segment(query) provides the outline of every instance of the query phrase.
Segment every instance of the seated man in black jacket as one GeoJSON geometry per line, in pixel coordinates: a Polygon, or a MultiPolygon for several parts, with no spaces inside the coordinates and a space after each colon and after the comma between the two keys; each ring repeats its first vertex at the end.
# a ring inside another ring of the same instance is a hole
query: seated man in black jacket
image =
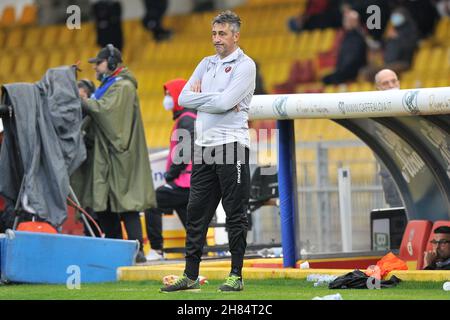
{"type": "Polygon", "coordinates": [[[434,237],[431,241],[433,247],[431,251],[425,252],[424,257],[424,270],[450,270],[450,226],[442,226],[434,229],[434,237]]]}
{"type": "Polygon", "coordinates": [[[363,35],[361,31],[361,24],[359,18],[359,14],[355,11],[349,10],[344,12],[343,25],[345,32],[339,51],[335,71],[322,79],[325,84],[338,84],[354,80],[356,77],[360,68],[366,65],[367,46],[363,35]]]}

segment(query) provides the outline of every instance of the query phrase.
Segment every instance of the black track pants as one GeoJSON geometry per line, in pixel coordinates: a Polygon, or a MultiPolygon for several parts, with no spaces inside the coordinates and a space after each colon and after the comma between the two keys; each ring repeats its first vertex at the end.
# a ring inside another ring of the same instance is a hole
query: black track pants
{"type": "Polygon", "coordinates": [[[185,274],[192,279],[197,279],[199,271],[199,266],[209,224],[221,199],[226,215],[226,222],[228,233],[230,251],[232,259],[231,272],[237,275],[241,275],[245,250],[247,245],[246,240],[248,227],[247,212],[249,197],[250,178],[249,161],[249,149],[237,143],[233,143],[215,147],[202,147],[203,162],[199,164],[198,151],[194,160],[191,181],[191,187],[187,215],[186,262],[185,274]]]}

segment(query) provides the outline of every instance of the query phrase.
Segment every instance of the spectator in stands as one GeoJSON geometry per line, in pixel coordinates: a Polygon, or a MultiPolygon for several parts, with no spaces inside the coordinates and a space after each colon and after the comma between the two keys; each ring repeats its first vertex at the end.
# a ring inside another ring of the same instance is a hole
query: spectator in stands
{"type": "MultiPolygon", "coordinates": [[[[385,166],[385,165],[379,162],[379,175],[380,175],[386,203],[391,207],[402,207],[403,203],[401,199],[395,183],[390,173],[385,166]]],[[[387,69],[383,69],[375,75],[375,86],[377,90],[400,90],[400,83],[395,72],[391,70],[387,69]]]]}
{"type": "Polygon", "coordinates": [[[288,26],[291,31],[296,33],[307,30],[330,28],[339,28],[342,24],[342,17],[340,9],[340,1],[334,0],[311,0],[307,2],[305,11],[296,16],[292,17],[288,20],[288,26]]]}
{"type": "Polygon", "coordinates": [[[100,47],[104,47],[110,43],[120,50],[122,50],[123,45],[122,18],[122,7],[119,1],[106,0],[102,0],[93,4],[93,11],[95,22],[96,29],[97,33],[97,43],[100,47]]]}
{"type": "MultiPolygon", "coordinates": [[[[370,63],[365,67],[360,70],[358,78],[367,81],[371,81],[376,73],[382,69],[390,69],[397,73],[400,73],[410,68],[413,56],[417,46],[420,36],[415,22],[412,18],[409,12],[404,8],[398,7],[391,12],[390,21],[391,25],[386,32],[383,38],[384,45],[382,49],[383,53],[383,63],[381,66],[375,61],[370,63]]],[[[378,52],[378,48],[371,49],[370,53],[378,52]]]]}
{"type": "Polygon", "coordinates": [[[419,33],[415,22],[407,10],[401,7],[394,10],[391,15],[390,20],[392,27],[387,30],[384,51],[384,61],[385,67],[393,70],[398,73],[409,69],[412,62],[412,59],[419,40],[419,33]]]}
{"type": "Polygon", "coordinates": [[[398,6],[403,7],[408,11],[417,25],[419,32],[419,36],[421,39],[425,38],[429,36],[433,33],[437,20],[438,22],[439,15],[435,6],[430,0],[397,0],[398,6]]]}
{"type": "Polygon", "coordinates": [[[349,81],[354,80],[358,73],[358,70],[366,64],[366,50],[367,48],[364,37],[361,31],[361,26],[358,13],[353,10],[348,10],[344,12],[343,23],[343,27],[345,32],[339,51],[335,71],[331,74],[327,75],[323,79],[324,84],[337,84],[349,81]]]}
{"type": "Polygon", "coordinates": [[[424,254],[424,270],[450,270],[450,226],[442,226],[434,229],[434,237],[431,241],[432,246],[433,246],[431,251],[426,251],[424,254]]]}
{"type": "Polygon", "coordinates": [[[256,68],[256,85],[254,94],[257,95],[263,94],[267,94],[267,91],[266,91],[264,79],[260,71],[260,69],[259,64],[255,62],[256,68]]]}
{"type": "Polygon", "coordinates": [[[194,0],[193,3],[194,4],[193,11],[196,12],[201,12],[214,10],[215,5],[214,4],[214,0],[194,0]]]}
{"type": "Polygon", "coordinates": [[[94,64],[97,79],[102,82],[90,99],[82,98],[82,108],[92,119],[86,130],[87,159],[72,178],[72,185],[83,207],[92,208],[96,213],[102,229],[107,238],[122,238],[121,219],[124,223],[129,240],[139,240],[140,248],[136,261],[145,262],[141,221],[139,212],[157,205],[153,188],[152,176],[147,149],[143,124],[140,111],[136,80],[129,70],[123,65],[121,52],[110,44],[106,47],[101,49],[95,58],[89,59],[89,63],[94,64]]]}
{"type": "Polygon", "coordinates": [[[399,90],[400,88],[400,83],[398,79],[397,74],[392,70],[388,69],[384,69],[380,71],[375,75],[375,86],[377,90],[399,90]]]}
{"type": "Polygon", "coordinates": [[[247,213],[250,183],[249,154],[250,139],[248,127],[248,110],[255,89],[256,65],[238,46],[241,22],[239,17],[231,11],[224,11],[212,20],[212,38],[217,54],[203,59],[197,67],[179,97],[179,104],[198,111],[193,169],[187,217],[186,261],[184,275],[172,285],[160,289],[163,293],[181,290],[196,290],[200,288],[198,278],[199,268],[209,224],[221,199],[225,211],[231,257],[231,271],[225,283],[220,287],[218,291],[243,291],[242,271],[248,225],[247,213]]]}
{"type": "Polygon", "coordinates": [[[436,9],[440,17],[449,17],[450,15],[450,0],[441,0],[436,2],[435,3],[436,9]]]}
{"type": "Polygon", "coordinates": [[[376,42],[380,42],[383,35],[390,16],[391,10],[391,6],[388,4],[392,1],[384,0],[344,0],[344,4],[340,7],[347,10],[352,9],[358,12],[360,16],[360,20],[362,24],[367,26],[367,22],[370,20],[373,24],[374,11],[366,10],[371,6],[377,6],[379,9],[380,16],[376,18],[379,19],[380,25],[374,28],[366,28],[367,35],[376,42]]]}
{"type": "Polygon", "coordinates": [[[78,81],[77,84],[79,91],[80,98],[85,99],[86,99],[90,98],[95,91],[96,89],[95,84],[91,81],[87,79],[82,79],[78,81]]]}
{"type": "Polygon", "coordinates": [[[196,111],[184,108],[178,104],[178,98],[183,88],[187,81],[183,79],[174,79],[164,84],[164,90],[165,96],[163,101],[163,105],[166,110],[173,113],[174,125],[170,137],[170,149],[166,164],[166,171],[164,175],[166,184],[156,189],[156,198],[158,207],[146,210],[145,212],[147,232],[151,248],[152,249],[147,256],[147,260],[163,260],[162,213],[168,210],[171,212],[175,209],[184,227],[186,228],[187,207],[189,199],[189,194],[192,165],[190,158],[191,150],[193,146],[196,111]]]}
{"type": "Polygon", "coordinates": [[[146,9],[144,17],[142,22],[145,28],[153,33],[153,37],[155,41],[162,41],[170,39],[172,35],[172,30],[164,29],[162,25],[162,20],[167,9],[168,5],[168,0],[144,0],[145,9],[146,9]]]}

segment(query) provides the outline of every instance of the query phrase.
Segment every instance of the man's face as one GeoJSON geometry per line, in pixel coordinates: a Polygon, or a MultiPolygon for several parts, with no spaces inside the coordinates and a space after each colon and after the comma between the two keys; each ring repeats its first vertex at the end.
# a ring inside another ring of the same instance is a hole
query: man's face
{"type": "Polygon", "coordinates": [[[450,240],[450,234],[444,234],[440,233],[442,234],[434,234],[434,240],[438,243],[432,244],[433,248],[437,255],[437,260],[440,261],[444,261],[450,258],[450,240]],[[445,243],[439,243],[441,240],[442,242],[449,241],[449,242],[445,243]]]}
{"type": "Polygon", "coordinates": [[[380,74],[379,75],[376,85],[378,90],[385,90],[400,89],[400,84],[398,79],[395,73],[386,71],[380,74]]]}
{"type": "Polygon", "coordinates": [[[212,32],[212,40],[216,51],[222,60],[236,49],[239,38],[239,32],[233,33],[228,23],[220,24],[217,23],[213,25],[212,32]]]}
{"type": "Polygon", "coordinates": [[[358,27],[359,23],[359,17],[357,13],[357,12],[350,10],[345,12],[344,11],[343,21],[342,23],[344,30],[349,31],[354,29],[358,27]]]}
{"type": "Polygon", "coordinates": [[[96,78],[100,81],[103,79],[103,75],[108,73],[109,71],[109,70],[107,66],[107,60],[103,60],[103,61],[95,63],[93,66],[94,71],[95,69],[96,74],[96,78]]]}
{"type": "Polygon", "coordinates": [[[89,97],[86,89],[81,87],[82,88],[78,88],[80,98],[84,99],[88,99],[89,97]]]}

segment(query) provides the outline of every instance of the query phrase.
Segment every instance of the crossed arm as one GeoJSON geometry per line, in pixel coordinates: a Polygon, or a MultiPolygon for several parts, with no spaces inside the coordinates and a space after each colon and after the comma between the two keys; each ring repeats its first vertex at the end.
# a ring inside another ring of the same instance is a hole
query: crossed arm
{"type": "Polygon", "coordinates": [[[199,111],[210,113],[225,113],[232,109],[235,111],[239,111],[239,104],[246,96],[254,90],[254,81],[256,73],[256,69],[253,63],[246,63],[238,66],[225,90],[221,92],[201,92],[201,79],[207,65],[204,60],[196,69],[186,85],[183,89],[179,97],[179,104],[186,108],[195,109],[199,111]]]}

